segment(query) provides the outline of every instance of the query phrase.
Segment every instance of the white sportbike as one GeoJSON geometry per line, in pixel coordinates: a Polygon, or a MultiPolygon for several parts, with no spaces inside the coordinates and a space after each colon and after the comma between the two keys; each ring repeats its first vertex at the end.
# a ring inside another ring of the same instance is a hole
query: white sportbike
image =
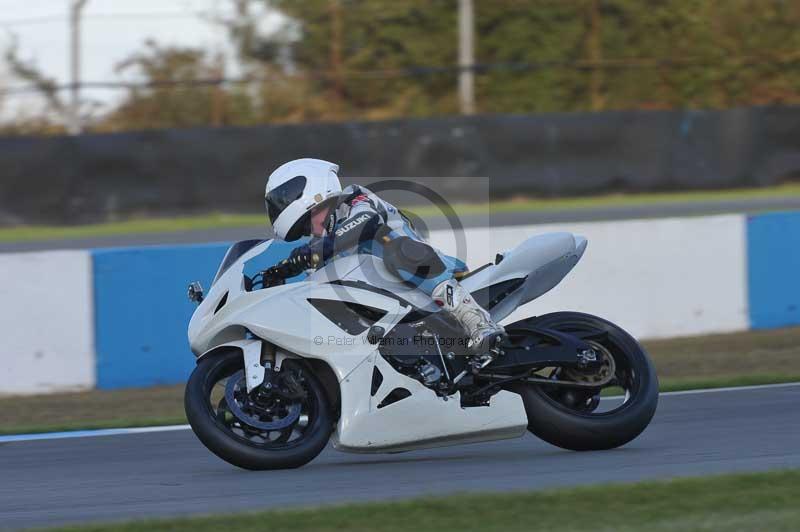
{"type": "MultiPolygon", "coordinates": [[[[553,445],[572,450],[610,449],[631,441],[645,429],[657,409],[658,383],[653,365],[638,342],[618,326],[595,316],[571,312],[556,312],[504,325],[508,336],[488,353],[472,354],[462,330],[424,294],[396,280],[373,255],[342,256],[298,282],[286,283],[263,273],[247,276],[245,265],[268,249],[274,241],[244,241],[230,247],[207,294],[196,282],[189,286],[189,297],[199,303],[188,328],[190,346],[198,359],[185,391],[185,409],[193,431],[209,450],[233,465],[253,470],[301,467],[316,457],[330,440],[337,450],[364,453],[397,452],[431,447],[520,437],[528,430],[553,445]]],[[[532,237],[460,281],[497,321],[556,286],[580,259],[586,249],[587,239],[568,233],[555,233],[532,237]]]]}

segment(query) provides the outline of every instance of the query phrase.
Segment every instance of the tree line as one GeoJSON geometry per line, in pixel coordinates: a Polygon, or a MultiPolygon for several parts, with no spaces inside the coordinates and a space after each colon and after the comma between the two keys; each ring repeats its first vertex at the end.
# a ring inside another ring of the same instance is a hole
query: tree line
{"type": "MultiPolygon", "coordinates": [[[[458,0],[229,0],[237,16],[215,22],[224,25],[238,56],[237,76],[221,56],[199,48],[168,47],[152,42],[118,64],[119,71],[133,73],[144,81],[127,89],[116,107],[90,119],[89,129],[102,132],[138,129],[444,116],[458,113],[458,0]],[[283,13],[282,22],[264,31],[262,22],[266,10],[283,13]]],[[[525,113],[635,109],[709,108],[800,103],[800,0],[475,0],[475,85],[477,113],[525,113]]],[[[60,132],[58,94],[37,71],[17,59],[12,50],[6,56],[15,73],[39,87],[48,97],[49,117],[6,125],[6,132],[60,132]]]]}

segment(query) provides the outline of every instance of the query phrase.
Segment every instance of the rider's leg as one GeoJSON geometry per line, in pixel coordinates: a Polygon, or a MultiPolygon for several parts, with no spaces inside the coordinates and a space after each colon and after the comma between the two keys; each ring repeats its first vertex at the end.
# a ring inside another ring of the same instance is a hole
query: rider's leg
{"type": "Polygon", "coordinates": [[[433,289],[431,296],[436,303],[453,316],[469,335],[471,340],[471,350],[475,353],[484,353],[496,345],[498,339],[502,337],[505,331],[501,326],[494,321],[488,311],[478,304],[467,290],[456,279],[450,279],[440,283],[433,289]]]}
{"type": "Polygon", "coordinates": [[[504,329],[493,321],[489,313],[478,304],[470,294],[454,277],[458,273],[464,272],[465,265],[439,253],[428,244],[406,236],[396,236],[387,239],[384,235],[383,244],[383,260],[389,270],[405,281],[411,283],[432,297],[436,303],[459,323],[471,340],[471,350],[476,353],[483,353],[493,346],[499,337],[504,334],[504,329]]]}

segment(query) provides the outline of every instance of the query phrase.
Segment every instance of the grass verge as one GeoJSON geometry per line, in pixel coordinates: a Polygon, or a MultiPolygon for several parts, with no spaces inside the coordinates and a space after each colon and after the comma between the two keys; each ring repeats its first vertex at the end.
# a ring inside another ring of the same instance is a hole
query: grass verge
{"type": "MultiPolygon", "coordinates": [[[[800,382],[800,327],[773,330],[747,332],[644,342],[656,366],[662,391],[671,391],[792,382],[800,382]]],[[[146,388],[44,395],[21,398],[11,397],[0,398],[0,434],[13,434],[70,430],[181,424],[186,423],[183,408],[183,385],[146,388]]]]}
{"type": "Polygon", "coordinates": [[[232,215],[215,213],[210,215],[168,218],[134,219],[125,221],[75,226],[21,226],[0,228],[0,242],[15,242],[45,240],[77,239],[137,234],[189,231],[195,230],[216,229],[262,225],[266,226],[266,218],[262,215],[232,215]]]}
{"type": "MultiPolygon", "coordinates": [[[[454,210],[460,215],[531,211],[556,211],[678,203],[715,202],[771,198],[800,197],[800,183],[790,183],[773,187],[734,189],[729,190],[631,194],[611,194],[585,197],[561,198],[518,199],[480,204],[470,203],[453,203],[454,210]]],[[[169,218],[135,219],[126,221],[76,226],[25,226],[0,228],[0,242],[93,238],[132,234],[139,234],[255,226],[267,224],[262,214],[237,215],[215,213],[210,215],[169,218]]],[[[409,207],[410,211],[421,217],[429,217],[442,215],[437,207],[409,207]]]]}
{"type": "Polygon", "coordinates": [[[268,529],[273,532],[333,531],[426,532],[460,532],[496,530],[528,532],[558,530],[604,532],[653,531],[725,531],[766,530],[777,532],[800,530],[800,506],[796,504],[800,491],[800,471],[791,471],[733,475],[631,484],[615,484],[528,493],[464,495],[389,503],[356,504],[334,507],[135,522],[71,527],[58,530],[81,532],[97,531],[130,532],[149,530],[191,531],[196,532],[224,530],[230,532],[268,529]]]}

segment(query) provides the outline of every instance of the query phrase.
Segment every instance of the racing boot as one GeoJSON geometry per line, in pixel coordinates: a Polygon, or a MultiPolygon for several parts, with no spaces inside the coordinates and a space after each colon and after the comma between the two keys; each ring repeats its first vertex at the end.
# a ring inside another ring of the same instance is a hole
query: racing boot
{"type": "Polygon", "coordinates": [[[495,323],[488,312],[473,300],[470,294],[455,278],[438,284],[433,290],[431,296],[435,303],[450,314],[460,324],[471,340],[470,351],[474,354],[482,354],[487,352],[496,345],[498,341],[505,333],[503,327],[495,323]]]}

